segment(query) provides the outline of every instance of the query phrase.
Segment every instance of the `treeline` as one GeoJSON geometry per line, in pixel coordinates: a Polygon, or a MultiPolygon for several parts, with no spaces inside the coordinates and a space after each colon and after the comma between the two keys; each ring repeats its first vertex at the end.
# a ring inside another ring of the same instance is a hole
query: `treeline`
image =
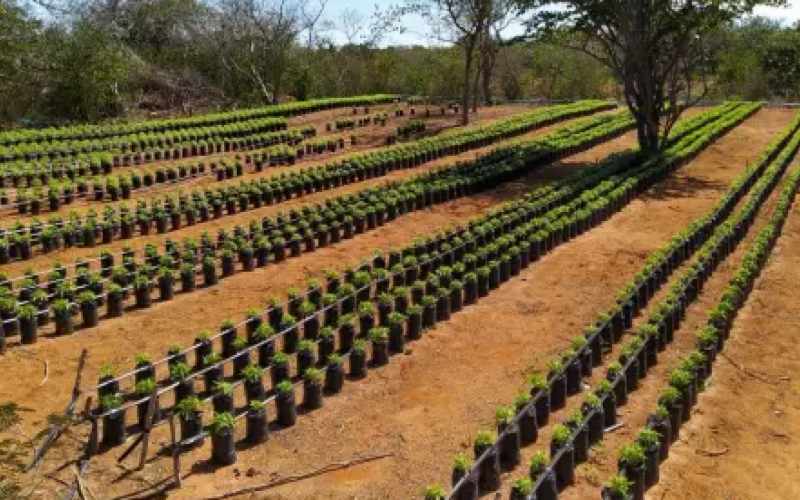
{"type": "MultiPolygon", "coordinates": [[[[98,0],[38,2],[36,8],[13,0],[2,0],[0,8],[0,120],[6,125],[76,121],[170,113],[191,113],[199,110],[256,105],[288,99],[378,93],[429,95],[457,99],[461,93],[465,62],[460,47],[382,47],[382,37],[402,24],[402,12],[388,12],[368,17],[352,11],[339,18],[325,11],[324,5],[302,0],[98,0]]],[[[796,100],[800,89],[800,31],[757,18],[730,27],[709,42],[709,70],[713,75],[709,98],[727,98],[796,100]]],[[[507,99],[620,97],[618,86],[604,67],[586,55],[550,45],[519,43],[500,46],[491,74],[490,97],[507,99]]],[[[485,99],[483,88],[476,87],[477,98],[485,99]]]]}

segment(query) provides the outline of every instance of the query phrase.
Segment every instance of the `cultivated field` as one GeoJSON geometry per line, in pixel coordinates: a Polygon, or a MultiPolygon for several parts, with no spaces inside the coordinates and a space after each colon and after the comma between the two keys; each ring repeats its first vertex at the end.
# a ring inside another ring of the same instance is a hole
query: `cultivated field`
{"type": "Polygon", "coordinates": [[[583,499],[796,498],[798,409],[796,291],[800,216],[795,202],[800,181],[800,114],[742,102],[688,110],[672,132],[664,156],[650,160],[637,153],[634,123],[625,111],[601,100],[539,107],[516,105],[480,107],[467,127],[459,126],[459,110],[384,96],[367,96],[284,107],[114,128],[45,131],[38,135],[0,135],[3,180],[0,247],[1,399],[23,407],[18,429],[27,436],[49,431],[43,459],[19,481],[35,481],[38,498],[223,498],[320,499],[494,498],[583,499]]]}

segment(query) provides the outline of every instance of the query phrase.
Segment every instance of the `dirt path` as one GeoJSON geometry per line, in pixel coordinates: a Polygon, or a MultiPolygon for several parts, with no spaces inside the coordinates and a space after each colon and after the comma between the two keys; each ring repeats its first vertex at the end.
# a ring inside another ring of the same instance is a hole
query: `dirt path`
{"type": "MultiPolygon", "coordinates": [[[[52,269],[54,261],[58,259],[66,263],[73,263],[80,257],[90,258],[99,257],[101,248],[116,253],[121,252],[124,247],[129,246],[136,250],[143,249],[148,242],[162,247],[167,239],[178,241],[193,236],[197,241],[206,230],[213,235],[219,228],[231,229],[237,224],[246,225],[253,220],[306,205],[319,203],[329,198],[354,193],[369,187],[379,186],[388,182],[406,180],[417,176],[425,172],[452,165],[459,161],[471,160],[496,148],[502,146],[502,142],[456,155],[440,158],[415,168],[395,171],[385,176],[367,180],[293,199],[269,206],[240,213],[166,233],[162,235],[152,234],[145,237],[141,236],[128,240],[116,240],[109,245],[99,246],[93,249],[78,247],[64,249],[45,255],[40,254],[29,260],[12,262],[2,268],[10,277],[19,275],[28,268],[39,271],[52,269]]],[[[544,127],[513,139],[513,141],[531,139],[545,135],[581,119],[575,118],[544,127]]]]}
{"type": "MultiPolygon", "coordinates": [[[[288,475],[367,453],[394,451],[391,458],[258,495],[258,498],[318,498],[321,490],[327,498],[417,498],[426,483],[448,483],[450,462],[457,452],[467,448],[476,431],[489,427],[494,408],[509,404],[531,367],[541,367],[550,356],[561,351],[581,328],[609,303],[609,298],[643,264],[645,257],[691,219],[706,211],[731,181],[789,121],[790,114],[764,110],[745,122],[684,168],[677,175],[598,228],[563,246],[473,308],[469,308],[413,346],[413,354],[394,361],[362,382],[347,385],[342,395],[325,401],[326,409],[304,417],[296,427],[274,434],[268,444],[240,452],[238,466],[216,471],[211,482],[211,471],[196,465],[182,490],[172,495],[176,498],[194,498],[266,480],[272,474],[288,475]],[[253,467],[255,478],[247,478],[241,472],[253,467]]],[[[208,448],[187,455],[186,462],[193,463],[207,459],[208,448]]]]}
{"type": "Polygon", "coordinates": [[[647,494],[650,499],[678,499],[683,498],[780,500],[800,497],[800,485],[796,479],[800,473],[800,440],[800,382],[796,375],[800,370],[800,349],[796,340],[800,326],[795,314],[800,286],[800,200],[796,200],[791,214],[770,260],[747,303],[739,314],[724,354],[715,364],[710,386],[701,396],[692,420],[681,429],[681,440],[670,449],[670,458],[661,466],[661,482],[647,494]],[[748,375],[731,363],[729,359],[767,381],[748,375]]]}

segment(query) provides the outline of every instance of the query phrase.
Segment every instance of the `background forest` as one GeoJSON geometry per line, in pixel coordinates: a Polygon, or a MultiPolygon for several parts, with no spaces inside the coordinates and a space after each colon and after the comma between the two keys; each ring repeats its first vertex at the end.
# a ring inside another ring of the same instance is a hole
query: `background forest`
{"type": "MultiPolygon", "coordinates": [[[[403,29],[403,17],[421,6],[408,4],[367,14],[354,11],[330,12],[317,0],[103,0],[23,2],[4,0],[0,4],[0,118],[5,126],[33,123],[97,120],[106,118],[186,113],[207,109],[254,106],[281,100],[384,92],[459,98],[464,80],[464,53],[458,33],[424,46],[389,46],[386,35],[403,29]]],[[[797,100],[800,89],[800,26],[788,27],[764,18],[750,18],[720,30],[712,40],[710,98],[735,99],[797,100]]],[[[482,83],[475,86],[476,98],[510,99],[619,97],[619,89],[606,68],[586,55],[557,46],[503,37],[499,28],[491,36],[491,64],[467,70],[481,73],[482,83]]]]}

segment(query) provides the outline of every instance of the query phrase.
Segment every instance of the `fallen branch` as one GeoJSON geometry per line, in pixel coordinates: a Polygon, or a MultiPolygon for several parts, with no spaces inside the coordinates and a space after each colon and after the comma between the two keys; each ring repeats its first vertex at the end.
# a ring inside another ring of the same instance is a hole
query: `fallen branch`
{"type": "Polygon", "coordinates": [[[310,472],[291,476],[275,480],[259,485],[251,486],[242,488],[214,496],[206,497],[200,500],[221,500],[235,496],[266,490],[287,484],[297,482],[327,473],[348,468],[357,465],[386,458],[394,455],[394,453],[383,453],[359,458],[348,461],[329,464],[310,472]]]}
{"type": "Polygon", "coordinates": [[[712,451],[706,450],[696,449],[695,452],[700,455],[711,457],[715,457],[724,455],[724,454],[728,453],[729,449],[727,447],[721,450],[710,450],[712,451]]]}
{"type": "Polygon", "coordinates": [[[745,367],[739,364],[733,360],[725,353],[720,353],[720,355],[726,359],[732,366],[741,372],[750,377],[771,385],[776,385],[775,381],[769,379],[764,376],[749,370],[745,367]]]}

